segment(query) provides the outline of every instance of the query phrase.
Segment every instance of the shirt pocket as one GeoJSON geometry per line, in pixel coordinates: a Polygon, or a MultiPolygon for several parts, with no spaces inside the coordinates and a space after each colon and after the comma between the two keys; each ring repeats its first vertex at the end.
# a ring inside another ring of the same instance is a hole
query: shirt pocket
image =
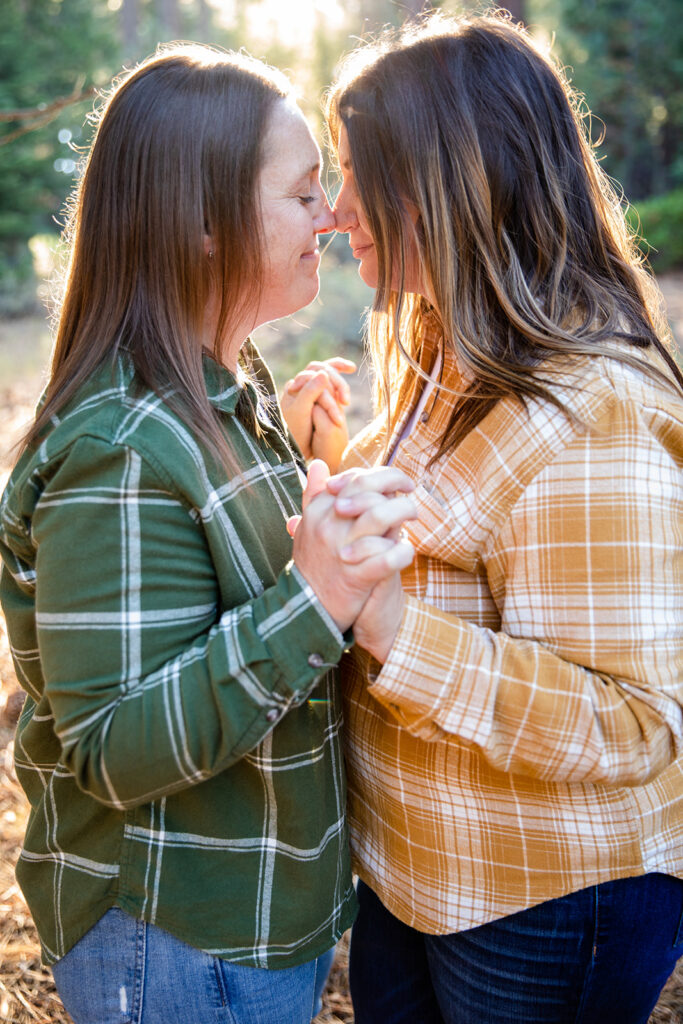
{"type": "Polygon", "coordinates": [[[417,552],[429,558],[437,559],[459,569],[473,573],[481,571],[480,547],[478,542],[484,538],[477,536],[474,499],[472,494],[449,483],[448,489],[432,483],[428,480],[418,483],[412,496],[418,508],[418,519],[406,523],[406,531],[417,552]]]}

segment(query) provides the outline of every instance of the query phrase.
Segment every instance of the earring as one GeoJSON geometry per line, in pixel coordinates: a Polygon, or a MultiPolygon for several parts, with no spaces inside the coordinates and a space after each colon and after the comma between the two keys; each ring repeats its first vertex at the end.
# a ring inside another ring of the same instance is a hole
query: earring
{"type": "Polygon", "coordinates": [[[213,260],[214,256],[214,249],[213,251],[212,249],[208,251],[208,258],[209,260],[213,260]]]}

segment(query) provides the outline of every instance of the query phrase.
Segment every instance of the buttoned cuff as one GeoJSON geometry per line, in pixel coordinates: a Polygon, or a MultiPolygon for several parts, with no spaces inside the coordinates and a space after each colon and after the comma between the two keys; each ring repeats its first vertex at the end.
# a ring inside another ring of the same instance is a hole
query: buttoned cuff
{"type": "Polygon", "coordinates": [[[324,673],[338,665],[342,655],[354,642],[351,629],[343,634],[294,563],[290,562],[281,573],[277,584],[285,608],[296,609],[296,620],[287,628],[281,629],[267,640],[274,659],[280,668],[280,677],[277,687],[278,693],[284,696],[294,695],[294,703],[305,700],[310,691],[324,673]]]}

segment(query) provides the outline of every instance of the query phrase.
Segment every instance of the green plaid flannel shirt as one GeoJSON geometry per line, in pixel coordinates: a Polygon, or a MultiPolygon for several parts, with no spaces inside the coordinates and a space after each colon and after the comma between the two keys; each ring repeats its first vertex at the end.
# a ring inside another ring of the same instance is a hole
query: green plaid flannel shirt
{"type": "Polygon", "coordinates": [[[135,388],[132,370],[125,361],[95,375],[36,450],[24,453],[11,476],[0,507],[1,599],[18,676],[28,695],[17,730],[15,756],[18,775],[32,808],[17,872],[41,938],[45,963],[59,959],[112,905],[164,928],[196,947],[243,965],[277,968],[302,964],[331,947],[353,920],[355,903],[349,864],[338,694],[334,671],[345,641],[292,562],[286,519],[300,509],[301,479],[264,366],[250,348],[256,374],[265,380],[268,398],[246,384],[262,428],[258,439],[235,415],[240,388],[233,375],[206,358],[206,387],[243,471],[231,479],[221,472],[193,435],[157,394],[135,388]]]}

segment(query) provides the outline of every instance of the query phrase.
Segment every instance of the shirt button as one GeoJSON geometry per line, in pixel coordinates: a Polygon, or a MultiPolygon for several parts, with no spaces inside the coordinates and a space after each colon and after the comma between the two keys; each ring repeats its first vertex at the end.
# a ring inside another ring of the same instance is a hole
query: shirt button
{"type": "Polygon", "coordinates": [[[271,723],[277,721],[280,716],[280,712],[277,708],[272,708],[268,710],[265,716],[267,721],[271,723]]]}
{"type": "Polygon", "coordinates": [[[324,665],[324,661],[322,656],[318,653],[312,653],[308,658],[308,663],[310,667],[315,668],[319,668],[324,665]]]}
{"type": "Polygon", "coordinates": [[[429,417],[429,413],[427,412],[423,412],[420,417],[420,419],[422,423],[426,423],[428,421],[429,417]]]}

